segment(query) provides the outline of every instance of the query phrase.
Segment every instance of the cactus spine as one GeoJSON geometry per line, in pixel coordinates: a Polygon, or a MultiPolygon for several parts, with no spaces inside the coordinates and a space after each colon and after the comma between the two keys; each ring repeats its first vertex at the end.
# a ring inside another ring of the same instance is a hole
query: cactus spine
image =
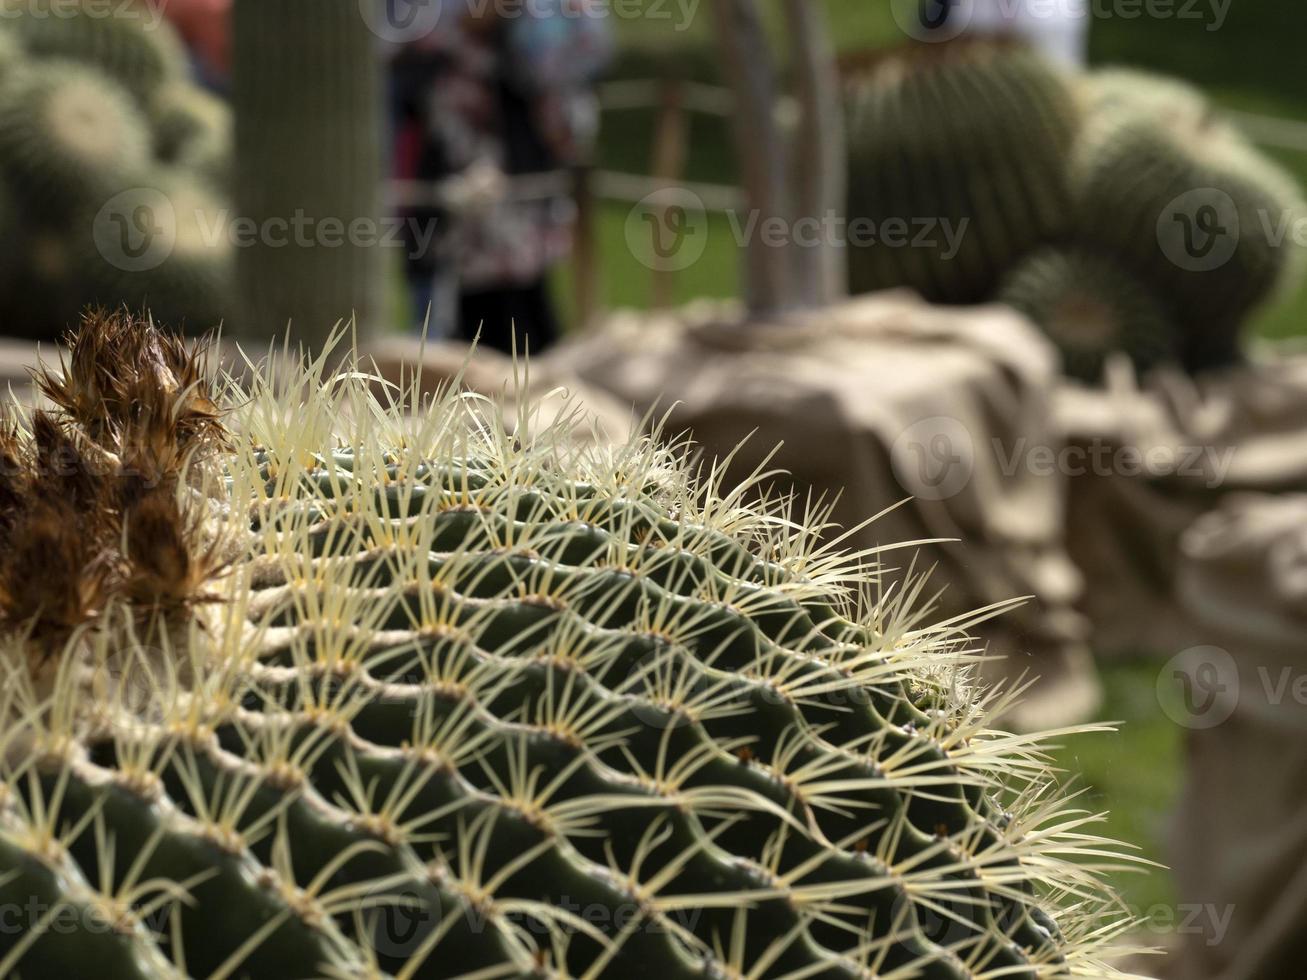
{"type": "Polygon", "coordinates": [[[380,218],[381,108],[377,37],[369,31],[357,0],[237,0],[234,7],[234,92],[237,144],[236,202],[239,213],[260,223],[272,220],[284,223],[303,219],[313,223],[309,235],[327,234],[340,241],[294,240],[288,244],[264,240],[239,252],[238,267],[242,295],[249,306],[242,318],[256,337],[268,324],[293,322],[308,332],[355,313],[361,327],[369,325],[377,314],[375,288],[382,277],[377,265],[377,250],[348,232],[359,221],[370,222],[374,234],[380,218]]]}
{"type": "Polygon", "coordinates": [[[308,365],[260,369],[230,415],[185,347],[121,317],[93,324],[73,341],[67,374],[41,380],[56,409],[10,421],[2,432],[0,589],[5,677],[0,693],[0,897],[32,910],[32,930],[0,933],[0,974],[29,976],[310,978],[504,976],[650,978],[771,977],[1046,978],[1119,976],[1103,963],[1098,872],[1071,859],[1104,848],[1065,807],[1036,748],[984,727],[990,701],[967,684],[964,624],[925,626],[911,606],[922,592],[875,600],[869,559],[817,544],[822,518],[758,503],[645,439],[616,450],[578,444],[572,415],[544,422],[526,407],[511,419],[457,392],[381,403],[356,363],[327,378],[328,351],[308,365]],[[51,930],[46,911],[67,907],[75,926],[51,930]],[[81,465],[49,469],[54,453],[81,465]]]}
{"type": "Polygon", "coordinates": [[[874,245],[849,249],[851,287],[855,293],[908,285],[932,303],[973,303],[989,299],[1005,271],[1029,251],[1065,235],[1071,211],[1066,167],[1079,122],[1079,106],[1066,79],[1032,53],[1007,45],[968,41],[939,45],[914,45],[891,54],[849,84],[848,106],[850,157],[848,216],[851,221],[872,221],[881,236],[874,245]],[[910,241],[902,247],[885,243],[886,222],[900,222],[914,239],[922,221],[931,221],[936,247],[924,248],[910,241]],[[943,222],[962,233],[958,254],[949,256],[938,232],[943,222]]]}

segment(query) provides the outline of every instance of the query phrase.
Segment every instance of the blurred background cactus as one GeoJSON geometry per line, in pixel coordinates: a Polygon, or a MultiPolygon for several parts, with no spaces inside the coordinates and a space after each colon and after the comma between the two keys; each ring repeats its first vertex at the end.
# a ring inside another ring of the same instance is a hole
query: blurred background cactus
{"type": "Polygon", "coordinates": [[[1067,165],[1080,124],[1080,110],[1069,80],[1038,55],[1018,45],[971,40],[942,44],[921,44],[889,52],[853,73],[847,89],[850,168],[848,218],[872,221],[882,240],[849,249],[850,287],[858,294],[896,287],[910,287],[930,302],[967,304],[989,300],[1007,270],[1037,246],[1065,240],[1072,217],[1067,165]],[[956,251],[897,245],[891,238],[894,222],[903,228],[910,241],[918,236],[926,216],[951,228],[959,237],[956,251]]]}
{"type": "Polygon", "coordinates": [[[0,327],[11,336],[53,338],[72,325],[85,306],[148,308],[160,319],[197,332],[212,329],[225,317],[234,291],[232,248],[226,230],[231,159],[231,112],[224,101],[203,91],[190,77],[183,48],[172,26],[148,3],[116,5],[6,0],[0,19],[0,182],[10,206],[4,210],[6,273],[0,280],[0,327]]]}
{"type": "Polygon", "coordinates": [[[1245,328],[1258,308],[1289,285],[1302,260],[1288,230],[1307,213],[1296,181],[1260,153],[1196,91],[1173,80],[1132,73],[1121,79],[1110,72],[1098,87],[1094,75],[1087,82],[1101,109],[1083,136],[1073,169],[1077,198],[1076,236],[1087,246],[1122,263],[1146,280],[1183,328],[1173,359],[1193,371],[1230,364],[1240,359],[1245,328]]]}
{"type": "Polygon", "coordinates": [[[295,323],[301,337],[321,342],[337,321],[353,317],[362,330],[375,331],[381,312],[383,267],[377,252],[350,230],[362,225],[378,237],[382,209],[383,93],[377,41],[356,0],[236,0],[231,11],[234,51],[233,102],[237,112],[236,200],[240,212],[256,221],[308,219],[315,235],[331,222],[340,226],[339,242],[327,248],[318,242],[256,240],[239,250],[237,264],[242,305],[238,330],[242,336],[265,337],[268,324],[295,323]],[[272,44],[270,39],[294,36],[295,44],[272,44]]]}
{"type": "Polygon", "coordinates": [[[847,91],[850,140],[849,220],[870,220],[881,240],[849,248],[852,287],[857,293],[907,286],[931,302],[963,304],[1005,299],[1029,315],[1055,340],[1068,374],[1098,383],[1107,354],[1121,350],[1142,372],[1167,363],[1193,372],[1239,362],[1248,326],[1259,309],[1295,284],[1302,258],[1292,230],[1307,213],[1298,184],[1220,116],[1200,91],[1175,79],[1115,68],[1076,76],[1007,41],[962,41],[909,45],[855,66],[847,91]],[[930,248],[912,244],[913,217],[931,216],[930,248]],[[894,222],[909,233],[888,241],[894,222]]]}
{"type": "Polygon", "coordinates": [[[1179,348],[1179,332],[1168,310],[1152,290],[1112,259],[1078,250],[1048,248],[1031,254],[1011,269],[998,294],[999,300],[1020,310],[1040,326],[1061,354],[1064,373],[1091,384],[1102,378],[1108,355],[1114,351],[1124,352],[1141,372],[1175,360],[1179,348]]]}

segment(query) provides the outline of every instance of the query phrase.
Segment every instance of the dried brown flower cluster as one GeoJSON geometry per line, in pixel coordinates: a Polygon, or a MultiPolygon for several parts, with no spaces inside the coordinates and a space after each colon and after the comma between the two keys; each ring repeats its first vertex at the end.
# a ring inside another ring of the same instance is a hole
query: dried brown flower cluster
{"type": "Polygon", "coordinates": [[[228,443],[208,371],[205,349],[157,330],[148,319],[123,312],[86,314],[81,328],[66,337],[69,354],[56,371],[43,367],[34,375],[35,386],[53,407],[31,413],[29,431],[11,418],[0,421],[0,629],[26,631],[44,650],[57,650],[73,631],[95,620],[113,598],[124,599],[144,611],[174,611],[203,598],[204,585],[220,564],[214,544],[204,540],[205,503],[199,488],[205,463],[228,443]]]}

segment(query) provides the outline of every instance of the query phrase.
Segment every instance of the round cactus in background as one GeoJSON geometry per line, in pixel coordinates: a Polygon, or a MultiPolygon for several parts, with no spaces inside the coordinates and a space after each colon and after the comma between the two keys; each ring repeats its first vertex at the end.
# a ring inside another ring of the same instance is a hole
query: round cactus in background
{"type": "Polygon", "coordinates": [[[963,41],[942,44],[918,44],[889,53],[849,82],[847,117],[850,149],[848,219],[874,224],[876,241],[850,247],[850,283],[855,293],[907,285],[931,302],[972,303],[989,300],[1003,275],[1016,261],[1041,244],[1059,240],[1069,228],[1071,210],[1066,166],[1080,122],[1080,106],[1068,80],[1034,53],[1006,43],[963,41]],[[955,237],[955,252],[946,241],[949,232],[955,237]],[[906,240],[895,229],[906,229],[906,240]]]}
{"type": "Polygon", "coordinates": [[[1164,306],[1147,286],[1109,259],[1081,251],[1048,249],[1033,254],[1014,269],[1000,290],[999,299],[1029,316],[1057,346],[1065,375],[1091,383],[1100,383],[1109,354],[1119,351],[1125,353],[1140,373],[1164,363],[1178,364],[1181,351],[1177,329],[1164,306]]]}
{"type": "Polygon", "coordinates": [[[121,196],[115,214],[83,214],[75,223],[79,276],[74,291],[83,305],[124,305],[133,310],[149,309],[155,317],[173,327],[206,329],[223,321],[229,307],[233,249],[229,206],[210,186],[187,171],[175,168],[160,168],[151,172],[136,188],[121,196]],[[110,220],[120,216],[132,223],[124,242],[122,222],[110,220]]]}
{"type": "Polygon", "coordinates": [[[29,977],[544,977],[1105,978],[1119,975],[1101,962],[1115,927],[1098,874],[1110,848],[1059,795],[1036,738],[1008,736],[985,725],[1004,699],[972,688],[967,620],[931,625],[918,608],[923,585],[877,596],[875,558],[820,544],[824,519],[738,487],[648,439],[612,449],[578,438],[580,415],[541,419],[527,406],[508,418],[484,398],[379,386],[357,362],[326,375],[339,353],[256,368],[243,389],[214,384],[184,345],[126,317],[94,318],[71,343],[67,368],[38,378],[52,408],[8,420],[1,431],[0,666],[0,900],[33,911],[25,931],[0,933],[0,975],[29,977]]]}
{"type": "Polygon", "coordinates": [[[0,85],[0,168],[28,206],[34,206],[47,224],[64,220],[82,206],[100,204],[116,190],[137,180],[147,167],[151,157],[149,127],[132,97],[109,77],[71,61],[52,61],[23,66],[0,85]]]}
{"type": "Polygon", "coordinates": [[[0,329],[10,335],[53,340],[74,323],[84,306],[150,308],[159,316],[201,333],[222,323],[233,293],[231,237],[200,234],[199,224],[214,229],[226,219],[232,137],[230,111],[220,99],[199,89],[188,77],[185,53],[158,4],[67,0],[0,0],[0,192],[13,201],[12,234],[0,257],[0,329]]]}
{"type": "Polygon", "coordinates": [[[1087,73],[1078,80],[1080,93],[1086,104],[1090,127],[1103,118],[1111,119],[1129,115],[1150,117],[1160,126],[1183,130],[1216,122],[1215,109],[1205,95],[1193,85],[1172,77],[1130,68],[1110,67],[1087,73]]]}
{"type": "Polygon", "coordinates": [[[233,118],[230,106],[223,100],[197,87],[187,84],[173,84],[160,90],[151,102],[151,117],[154,124],[156,157],[168,165],[191,170],[220,188],[228,188],[231,178],[231,155],[233,139],[233,118]]]}
{"type": "Polygon", "coordinates": [[[1183,362],[1193,371],[1237,362],[1245,329],[1255,311],[1292,282],[1301,261],[1292,235],[1286,232],[1306,211],[1298,183],[1211,111],[1199,112],[1192,90],[1178,84],[1164,84],[1118,103],[1085,131],[1073,166],[1077,197],[1077,241],[1111,256],[1145,280],[1172,310],[1182,332],[1183,362]]]}
{"type": "Polygon", "coordinates": [[[31,56],[38,59],[58,59],[94,65],[126,88],[143,103],[163,84],[187,77],[186,50],[172,25],[163,18],[160,4],[149,2],[71,2],[67,0],[2,0],[6,9],[4,20],[31,56]]]}

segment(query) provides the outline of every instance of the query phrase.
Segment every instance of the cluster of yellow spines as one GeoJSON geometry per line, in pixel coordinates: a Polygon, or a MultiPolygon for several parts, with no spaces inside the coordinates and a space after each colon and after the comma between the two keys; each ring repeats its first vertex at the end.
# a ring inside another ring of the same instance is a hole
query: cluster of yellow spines
{"type": "MultiPolygon", "coordinates": [[[[0,756],[0,902],[28,901],[35,919],[20,938],[0,934],[0,975],[134,977],[762,977],[993,978],[1118,977],[1101,959],[1121,921],[1097,875],[1113,851],[1060,796],[1038,739],[990,731],[984,719],[1010,695],[984,696],[968,683],[971,619],[931,625],[921,615],[923,582],[883,589],[876,557],[822,544],[824,520],[759,491],[768,474],[726,490],[718,466],[693,466],[686,445],[660,446],[659,433],[616,448],[588,437],[580,411],[549,419],[459,391],[394,389],[336,351],[307,362],[281,355],[196,400],[204,378],[171,390],[175,404],[232,406],[168,483],[202,577],[190,603],[112,588],[69,629],[6,627],[0,756]]],[[[120,324],[139,353],[160,341],[140,324],[120,324]]],[[[12,439],[21,450],[33,436],[20,420],[12,439]]]]}

